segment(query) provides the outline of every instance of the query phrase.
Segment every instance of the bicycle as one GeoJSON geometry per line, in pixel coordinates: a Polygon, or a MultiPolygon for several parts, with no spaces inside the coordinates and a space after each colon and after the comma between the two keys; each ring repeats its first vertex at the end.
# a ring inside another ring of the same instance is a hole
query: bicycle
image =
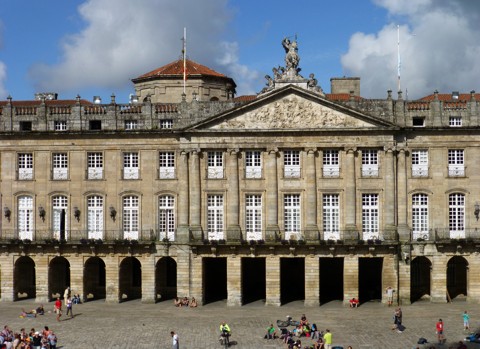
{"type": "Polygon", "coordinates": [[[277,322],[276,322],[278,327],[298,326],[300,323],[301,322],[291,319],[293,318],[287,315],[287,320],[285,321],[281,320],[277,320],[277,322]]]}
{"type": "Polygon", "coordinates": [[[224,348],[228,348],[230,346],[230,342],[229,338],[231,335],[230,333],[226,331],[222,331],[221,335],[220,336],[219,341],[222,346],[224,346],[224,348]]]}

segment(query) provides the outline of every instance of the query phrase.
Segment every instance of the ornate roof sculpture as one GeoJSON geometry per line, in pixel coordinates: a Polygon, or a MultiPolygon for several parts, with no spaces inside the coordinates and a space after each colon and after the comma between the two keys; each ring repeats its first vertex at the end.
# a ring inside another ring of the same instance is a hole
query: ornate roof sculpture
{"type": "Polygon", "coordinates": [[[298,73],[302,70],[299,67],[300,57],[298,53],[298,43],[295,35],[295,40],[291,41],[289,37],[282,40],[282,45],[285,50],[285,67],[280,66],[272,68],[273,78],[269,75],[265,75],[266,83],[266,87],[263,88],[259,94],[264,94],[276,88],[282,87],[286,85],[292,84],[316,93],[324,97],[325,95],[322,89],[318,84],[318,80],[315,78],[313,73],[310,74],[308,80],[298,73]]]}

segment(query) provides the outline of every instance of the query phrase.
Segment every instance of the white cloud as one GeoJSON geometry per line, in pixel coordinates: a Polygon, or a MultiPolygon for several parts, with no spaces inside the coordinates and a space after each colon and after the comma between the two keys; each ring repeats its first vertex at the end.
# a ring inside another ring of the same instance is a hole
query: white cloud
{"type": "Polygon", "coordinates": [[[397,91],[397,27],[393,20],[394,16],[401,16],[408,23],[400,26],[401,88],[404,92],[408,88],[409,98],[418,98],[432,93],[436,89],[444,93],[455,91],[467,92],[480,89],[480,66],[477,61],[480,50],[480,43],[477,38],[480,28],[478,18],[480,14],[480,3],[458,0],[454,1],[440,0],[434,2],[430,0],[413,0],[408,2],[393,0],[376,0],[376,3],[386,8],[392,17],[392,23],[382,28],[379,32],[374,34],[356,33],[351,37],[349,50],[342,58],[342,65],[349,75],[360,76],[362,81],[362,96],[384,98],[388,89],[397,91]]]}
{"type": "MultiPolygon", "coordinates": [[[[114,91],[129,86],[133,89],[130,79],[157,68],[181,57],[183,28],[187,27],[187,54],[190,59],[224,73],[220,64],[214,58],[222,56],[221,36],[227,28],[231,15],[227,6],[227,0],[211,0],[207,1],[189,0],[176,1],[166,0],[143,0],[138,2],[129,0],[88,0],[79,7],[79,12],[86,25],[81,32],[64,38],[60,63],[51,65],[38,64],[30,69],[30,77],[35,81],[36,89],[40,91],[53,91],[60,92],[64,95],[74,93],[83,88],[109,88],[114,91]]],[[[233,72],[237,69],[241,70],[245,68],[236,63],[228,69],[233,72]]]]}

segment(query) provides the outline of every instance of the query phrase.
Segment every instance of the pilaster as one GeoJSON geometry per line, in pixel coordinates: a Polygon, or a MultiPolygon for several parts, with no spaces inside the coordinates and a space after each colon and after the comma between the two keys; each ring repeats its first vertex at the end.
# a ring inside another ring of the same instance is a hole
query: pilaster
{"type": "Polygon", "coordinates": [[[266,196],[266,205],[267,215],[266,219],[267,223],[266,230],[266,240],[271,240],[271,238],[276,236],[279,231],[278,218],[278,180],[277,165],[278,149],[270,149],[267,155],[267,159],[265,168],[266,176],[266,185],[267,189],[266,196]]]}
{"type": "Polygon", "coordinates": [[[356,174],[355,163],[356,147],[349,147],[346,149],[345,172],[344,170],[345,184],[345,235],[344,239],[351,239],[355,240],[359,237],[356,236],[357,229],[356,224],[356,174]]]}
{"type": "Polygon", "coordinates": [[[178,178],[179,182],[178,193],[178,224],[176,232],[177,233],[176,240],[182,243],[187,243],[189,240],[189,229],[188,225],[189,209],[189,174],[188,157],[188,153],[182,150],[179,155],[178,168],[178,178]]]}
{"type": "Polygon", "coordinates": [[[344,299],[343,301],[345,305],[349,304],[349,300],[353,298],[359,299],[359,260],[357,255],[349,255],[344,258],[344,299]]]}
{"type": "MultiPolygon", "coordinates": [[[[49,277],[48,273],[49,267],[49,259],[48,255],[44,254],[39,254],[31,257],[34,259],[35,265],[36,293],[36,297],[35,301],[38,303],[46,303],[50,301],[51,297],[49,294],[49,277]]],[[[3,298],[3,291],[2,293],[2,300],[3,298]]],[[[4,280],[3,277],[2,275],[2,280],[4,280]]]]}
{"type": "Polygon", "coordinates": [[[120,256],[105,256],[106,286],[106,297],[105,301],[108,303],[120,303],[119,275],[119,266],[120,262],[119,260],[120,256]]]}
{"type": "Polygon", "coordinates": [[[280,258],[276,256],[270,256],[266,258],[266,306],[280,306],[281,304],[280,293],[281,295],[280,280],[280,258]]]}
{"type": "Polygon", "coordinates": [[[235,255],[227,256],[227,276],[228,274],[227,283],[227,306],[242,306],[242,287],[241,279],[242,281],[241,268],[241,258],[235,255]]]}
{"type": "Polygon", "coordinates": [[[142,285],[142,303],[155,303],[156,299],[155,284],[155,259],[153,255],[145,255],[138,259],[141,261],[142,285]]]}
{"type": "Polygon", "coordinates": [[[239,182],[238,149],[231,149],[228,151],[227,166],[228,190],[228,194],[227,198],[228,202],[227,209],[227,240],[232,241],[240,241],[241,237],[241,231],[239,223],[239,182]]]}
{"type": "Polygon", "coordinates": [[[318,255],[317,257],[313,254],[305,257],[305,306],[319,306],[320,304],[319,300],[320,300],[319,288],[320,276],[319,272],[320,268],[318,255]]]}
{"type": "MultiPolygon", "coordinates": [[[[1,268],[0,267],[1,294],[1,301],[14,301],[15,297],[14,282],[14,265],[15,259],[12,254],[5,254],[0,256],[0,262],[1,268]]],[[[37,281],[38,283],[38,276],[37,281]]]]}
{"type": "Polygon", "coordinates": [[[439,255],[432,257],[432,269],[431,276],[432,274],[431,291],[431,301],[438,303],[446,303],[447,285],[446,286],[447,268],[447,260],[448,256],[439,255]]]}

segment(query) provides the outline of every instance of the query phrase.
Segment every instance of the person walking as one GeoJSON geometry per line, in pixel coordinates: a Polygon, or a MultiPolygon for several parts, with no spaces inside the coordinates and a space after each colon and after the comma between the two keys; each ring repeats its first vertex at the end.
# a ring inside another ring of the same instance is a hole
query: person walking
{"type": "Polygon", "coordinates": [[[323,337],[325,345],[325,349],[332,349],[332,334],[329,329],[326,329],[325,333],[323,337]]]}
{"type": "Polygon", "coordinates": [[[56,317],[56,318],[59,323],[62,313],[62,300],[61,302],[60,298],[56,298],[58,299],[55,302],[54,309],[57,316],[56,317]]]}
{"type": "Polygon", "coordinates": [[[394,291],[392,287],[390,286],[389,285],[386,289],[387,301],[388,307],[392,306],[393,304],[393,293],[394,291]]]}
{"type": "Polygon", "coordinates": [[[468,313],[466,312],[468,311],[464,311],[463,316],[462,314],[463,319],[464,329],[465,331],[469,330],[469,321],[470,317],[468,313]]]}
{"type": "Polygon", "coordinates": [[[444,325],[442,319],[440,318],[438,322],[436,324],[436,331],[438,340],[438,344],[442,344],[445,343],[444,329],[444,325]]]}
{"type": "Polygon", "coordinates": [[[173,331],[171,331],[172,343],[172,349],[179,349],[179,342],[178,335],[173,331]]]}
{"type": "Polygon", "coordinates": [[[74,317],[73,312],[73,308],[72,310],[73,303],[71,297],[68,297],[66,301],[66,307],[67,309],[66,316],[70,315],[71,319],[72,318],[74,317]]]}

